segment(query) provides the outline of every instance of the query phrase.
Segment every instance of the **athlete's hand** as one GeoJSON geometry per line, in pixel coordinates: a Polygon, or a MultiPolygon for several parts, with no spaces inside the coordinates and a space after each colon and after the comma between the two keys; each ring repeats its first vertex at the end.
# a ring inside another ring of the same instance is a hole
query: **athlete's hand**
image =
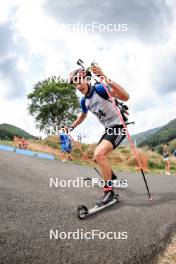
{"type": "Polygon", "coordinates": [[[105,75],[102,70],[98,65],[93,65],[91,68],[92,72],[97,76],[102,77],[100,76],[105,77],[105,75]]]}
{"type": "Polygon", "coordinates": [[[70,127],[69,130],[71,133],[74,129],[74,127],[70,127]]]}

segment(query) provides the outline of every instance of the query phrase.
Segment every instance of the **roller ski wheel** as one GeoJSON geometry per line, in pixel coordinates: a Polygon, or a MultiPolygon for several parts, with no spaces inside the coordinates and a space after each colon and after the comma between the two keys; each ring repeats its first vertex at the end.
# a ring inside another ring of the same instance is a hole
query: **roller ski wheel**
{"type": "Polygon", "coordinates": [[[114,199],[110,202],[104,205],[96,205],[92,208],[90,209],[89,210],[86,206],[82,205],[77,208],[77,214],[78,218],[82,220],[89,216],[98,212],[114,204],[119,202],[119,196],[118,194],[114,194],[114,199]]]}
{"type": "Polygon", "coordinates": [[[87,217],[88,215],[88,208],[86,206],[82,205],[80,205],[77,209],[77,215],[79,219],[83,219],[87,217]]]}

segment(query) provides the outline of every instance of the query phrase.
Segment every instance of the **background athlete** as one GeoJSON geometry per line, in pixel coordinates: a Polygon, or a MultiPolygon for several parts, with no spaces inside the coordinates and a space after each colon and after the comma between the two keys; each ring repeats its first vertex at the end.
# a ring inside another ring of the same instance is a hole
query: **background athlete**
{"type": "MultiPolygon", "coordinates": [[[[105,133],[101,138],[95,150],[94,155],[94,160],[99,166],[101,170],[102,176],[105,182],[104,188],[104,194],[97,202],[97,204],[102,205],[106,204],[112,201],[114,197],[114,194],[112,186],[112,170],[108,160],[108,156],[111,151],[117,147],[126,136],[124,133],[120,133],[123,129],[123,128],[112,104],[108,99],[108,95],[102,83],[91,85],[90,79],[87,78],[87,74],[85,70],[81,69],[76,69],[70,76],[70,81],[84,96],[81,100],[81,112],[74,123],[72,125],[72,129],[73,129],[83,122],[87,116],[88,110],[92,112],[99,120],[103,124],[105,128],[105,133]]],[[[120,99],[122,101],[127,101],[129,98],[129,94],[119,85],[107,77],[99,66],[95,65],[91,69],[94,74],[103,78],[108,85],[106,85],[112,97],[120,99]]]]}

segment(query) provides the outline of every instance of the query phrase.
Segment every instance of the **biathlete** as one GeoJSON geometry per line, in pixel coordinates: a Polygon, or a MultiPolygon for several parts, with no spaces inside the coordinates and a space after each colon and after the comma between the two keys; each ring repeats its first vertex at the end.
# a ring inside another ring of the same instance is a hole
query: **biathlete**
{"type": "Polygon", "coordinates": [[[95,65],[90,68],[94,74],[104,79],[106,84],[99,83],[92,85],[91,82],[91,77],[87,79],[87,72],[83,69],[78,69],[71,73],[70,78],[70,82],[85,96],[80,100],[81,112],[69,130],[71,131],[84,121],[87,116],[88,110],[92,112],[105,127],[105,132],[99,141],[95,150],[93,159],[99,166],[101,170],[104,183],[104,194],[97,202],[98,205],[104,205],[110,202],[114,199],[114,194],[113,189],[112,182],[114,175],[110,165],[108,161],[108,156],[111,151],[119,146],[119,145],[126,136],[126,135],[123,131],[123,127],[120,123],[120,121],[116,113],[112,103],[108,100],[109,98],[104,86],[105,84],[112,97],[120,99],[122,101],[127,101],[129,98],[129,94],[119,85],[107,77],[99,66],[95,65]]]}

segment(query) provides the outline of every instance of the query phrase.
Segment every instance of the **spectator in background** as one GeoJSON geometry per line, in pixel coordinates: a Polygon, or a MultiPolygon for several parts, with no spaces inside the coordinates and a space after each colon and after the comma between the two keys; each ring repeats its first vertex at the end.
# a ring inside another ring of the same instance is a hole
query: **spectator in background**
{"type": "Polygon", "coordinates": [[[72,160],[71,156],[72,146],[71,138],[69,134],[68,127],[65,127],[66,135],[67,136],[66,141],[67,156],[68,161],[69,160],[72,160]]]}
{"type": "Polygon", "coordinates": [[[80,132],[79,134],[78,132],[77,137],[78,142],[80,142],[80,144],[82,140],[82,136],[80,132]]]}
{"type": "Polygon", "coordinates": [[[67,135],[64,127],[63,125],[59,131],[58,130],[58,135],[60,139],[60,143],[62,155],[62,162],[65,162],[67,157],[67,135]]]}
{"type": "Polygon", "coordinates": [[[167,175],[171,175],[170,170],[170,164],[169,155],[168,146],[165,144],[163,147],[163,159],[165,163],[165,174],[167,175]]]}
{"type": "Polygon", "coordinates": [[[68,134],[68,128],[63,126],[62,127],[59,131],[58,133],[60,140],[61,147],[62,157],[62,162],[65,162],[67,160],[72,160],[71,155],[72,146],[71,143],[71,139],[69,135],[68,134]]]}

